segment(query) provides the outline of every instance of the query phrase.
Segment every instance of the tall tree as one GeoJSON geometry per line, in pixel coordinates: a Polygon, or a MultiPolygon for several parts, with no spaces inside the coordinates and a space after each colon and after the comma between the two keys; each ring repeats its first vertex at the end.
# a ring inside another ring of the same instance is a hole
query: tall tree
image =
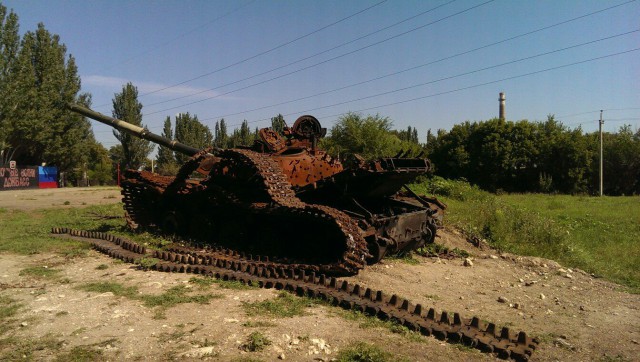
{"type": "MultiPolygon", "coordinates": [[[[158,170],[160,174],[169,175],[173,175],[177,170],[177,165],[173,150],[167,147],[159,146],[157,158],[157,164],[158,170]]],[[[170,116],[165,119],[162,136],[168,139],[174,139],[173,134],[170,116]]]]}
{"type": "Polygon", "coordinates": [[[215,134],[214,145],[221,148],[225,148],[229,147],[229,139],[226,122],[223,118],[218,122],[216,122],[215,129],[215,134]]]}
{"type": "Polygon", "coordinates": [[[90,104],[91,98],[88,94],[80,94],[80,81],[74,59],[71,55],[67,56],[65,45],[61,44],[58,35],[52,34],[40,23],[34,32],[30,31],[24,34],[19,49],[15,52],[15,30],[17,26],[17,16],[9,14],[2,25],[3,51],[2,81],[3,95],[0,120],[4,141],[7,145],[15,150],[14,159],[22,164],[37,165],[44,163],[58,167],[60,172],[67,172],[77,168],[86,168],[87,156],[93,137],[89,122],[81,116],[67,110],[66,105],[71,102],[80,103],[86,105],[90,104]]]}
{"type": "Polygon", "coordinates": [[[285,134],[284,133],[284,128],[286,125],[286,123],[282,114],[278,114],[277,116],[271,118],[271,128],[275,131],[281,135],[285,134]]]}
{"type": "Polygon", "coordinates": [[[391,130],[392,123],[389,118],[378,115],[369,115],[365,117],[356,113],[348,113],[340,118],[332,128],[330,136],[322,140],[322,146],[329,150],[333,155],[339,155],[348,156],[352,154],[358,154],[366,159],[370,159],[383,156],[392,156],[397,154],[400,150],[418,152],[419,146],[402,140],[396,135],[399,133],[391,130]]]}
{"type": "MultiPolygon", "coordinates": [[[[142,126],[142,105],[138,100],[138,89],[130,82],[123,87],[121,92],[114,95],[113,102],[113,117],[138,126],[142,126]]],[[[154,144],[147,140],[141,139],[128,133],[114,130],[113,134],[121,142],[124,159],[124,167],[134,169],[138,169],[144,164],[147,157],[154,147],[154,144]]]]}
{"type": "MultiPolygon", "coordinates": [[[[0,4],[0,99],[6,100],[10,91],[10,73],[14,66],[20,43],[18,17],[13,11],[7,12],[7,8],[0,4]]],[[[9,127],[7,119],[10,111],[8,102],[2,101],[0,104],[0,152],[4,153],[10,151],[6,142],[7,134],[9,127]]]]}
{"type": "MultiPolygon", "coordinates": [[[[186,144],[193,147],[201,149],[213,145],[213,136],[208,126],[202,124],[198,119],[196,115],[191,116],[189,113],[183,113],[177,115],[175,119],[175,139],[182,143],[186,144]]],[[[179,153],[175,153],[176,159],[180,165],[181,164],[187,161],[190,157],[179,153]]]]}

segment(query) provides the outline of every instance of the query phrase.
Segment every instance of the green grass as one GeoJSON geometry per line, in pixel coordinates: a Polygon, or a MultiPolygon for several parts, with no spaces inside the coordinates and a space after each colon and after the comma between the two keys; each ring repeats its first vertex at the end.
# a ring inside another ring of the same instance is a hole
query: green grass
{"type": "Polygon", "coordinates": [[[418,193],[436,193],[441,200],[448,204],[445,223],[461,229],[468,234],[485,239],[495,248],[522,255],[538,256],[555,260],[568,267],[582,269],[628,287],[631,292],[640,293],[640,196],[620,197],[599,197],[533,194],[517,195],[496,195],[485,192],[462,181],[449,181],[436,178],[433,182],[425,182],[411,187],[418,193]]]}
{"type": "Polygon", "coordinates": [[[398,356],[394,356],[390,353],[383,350],[377,346],[362,342],[357,342],[341,350],[337,355],[336,358],[338,362],[380,362],[395,361],[398,356]]]}
{"type": "Polygon", "coordinates": [[[23,269],[19,272],[19,276],[27,276],[35,278],[42,278],[49,279],[56,278],[60,270],[55,269],[44,266],[34,266],[36,267],[31,267],[23,269]]]}
{"type": "Polygon", "coordinates": [[[335,308],[333,311],[336,315],[347,320],[357,323],[359,327],[364,329],[375,328],[380,328],[387,329],[389,332],[400,335],[410,341],[415,342],[423,342],[425,339],[420,333],[413,331],[392,320],[381,320],[376,317],[367,315],[361,312],[353,310],[346,310],[339,308],[335,308]]]}
{"type": "Polygon", "coordinates": [[[252,328],[262,328],[275,327],[278,325],[276,324],[271,322],[265,321],[247,321],[242,324],[243,327],[252,328]]]}
{"type": "Polygon", "coordinates": [[[247,338],[246,342],[240,347],[246,351],[253,352],[260,351],[273,343],[264,335],[260,332],[256,331],[250,334],[247,338]]]}
{"type": "Polygon", "coordinates": [[[55,353],[61,349],[64,341],[51,334],[50,334],[34,339],[20,337],[20,338],[14,336],[2,339],[0,339],[0,361],[31,361],[43,359],[41,355],[38,359],[40,352],[46,352],[46,354],[55,353]]]}
{"type": "Polygon", "coordinates": [[[307,314],[306,309],[320,302],[310,298],[302,298],[294,296],[287,292],[280,292],[276,298],[263,301],[250,303],[244,301],[242,305],[247,315],[252,316],[265,316],[283,318],[298,316],[302,316],[307,314]]]}
{"type": "Polygon", "coordinates": [[[17,311],[21,306],[13,299],[3,295],[0,295],[0,321],[4,321],[6,319],[14,316],[17,311]]]}
{"type": "Polygon", "coordinates": [[[89,292],[103,293],[110,292],[117,296],[141,301],[145,307],[154,308],[158,307],[156,311],[155,319],[165,319],[164,312],[168,309],[176,305],[186,303],[192,303],[207,304],[212,299],[223,298],[223,295],[213,294],[202,294],[190,295],[191,290],[185,286],[181,285],[171,288],[161,294],[145,294],[139,293],[138,288],[134,286],[125,286],[119,283],[109,282],[96,282],[92,283],[86,283],[75,288],[89,292]]]}
{"type": "Polygon", "coordinates": [[[81,250],[87,250],[91,247],[87,243],[51,236],[50,232],[52,227],[67,227],[86,230],[103,231],[114,231],[123,230],[124,223],[123,219],[96,219],[93,214],[113,216],[123,216],[122,204],[93,206],[80,209],[52,209],[29,211],[8,210],[2,214],[3,221],[0,225],[0,252],[4,251],[27,255],[48,252],[58,253],[70,257],[82,255],[81,250]]]}
{"type": "Polygon", "coordinates": [[[102,359],[102,351],[91,346],[75,346],[68,352],[57,355],[53,362],[81,362],[98,361],[102,359]]]}
{"type": "Polygon", "coordinates": [[[119,283],[111,282],[93,282],[81,285],[75,288],[77,289],[89,292],[101,293],[105,293],[110,292],[117,296],[121,297],[125,297],[129,299],[136,299],[138,295],[138,291],[137,287],[131,286],[127,287],[119,283]]]}

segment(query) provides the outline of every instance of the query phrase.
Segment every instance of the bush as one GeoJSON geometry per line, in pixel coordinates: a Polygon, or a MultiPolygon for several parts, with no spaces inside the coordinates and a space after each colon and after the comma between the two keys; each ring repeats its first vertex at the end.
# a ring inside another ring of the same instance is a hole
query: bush
{"type": "Polygon", "coordinates": [[[411,185],[411,188],[419,194],[431,194],[455,199],[460,201],[464,201],[470,199],[482,199],[491,195],[478,187],[470,184],[465,179],[453,180],[449,180],[438,176],[434,176],[430,178],[424,177],[418,179],[415,184],[411,185]]]}

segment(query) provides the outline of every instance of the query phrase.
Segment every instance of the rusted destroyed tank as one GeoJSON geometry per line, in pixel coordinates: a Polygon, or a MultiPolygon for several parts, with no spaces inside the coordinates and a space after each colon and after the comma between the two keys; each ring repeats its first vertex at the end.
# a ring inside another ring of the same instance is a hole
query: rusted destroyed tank
{"type": "Polygon", "coordinates": [[[162,176],[146,171],[126,170],[121,181],[124,206],[128,223],[134,229],[143,229],[177,235],[198,243],[223,245],[243,253],[264,256],[273,261],[306,266],[311,270],[338,275],[354,274],[366,264],[376,262],[386,255],[408,252],[434,241],[445,206],[436,199],[417,195],[404,185],[431,170],[429,160],[422,158],[392,157],[368,161],[356,156],[345,165],[318,147],[318,141],[327,133],[315,117],[307,115],[298,118],[291,128],[285,128],[283,136],[269,128],[259,130],[259,138],[252,146],[229,149],[209,148],[201,150],[158,136],[144,129],[76,105],[69,105],[70,109],[85,116],[190,156],[190,160],[182,165],[176,177],[162,176]]]}

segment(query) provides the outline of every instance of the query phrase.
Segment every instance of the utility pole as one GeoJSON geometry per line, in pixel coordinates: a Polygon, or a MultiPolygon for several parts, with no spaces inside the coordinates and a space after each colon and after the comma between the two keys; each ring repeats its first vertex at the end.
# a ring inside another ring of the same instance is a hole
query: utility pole
{"type": "Polygon", "coordinates": [[[600,142],[600,155],[599,176],[599,195],[603,197],[603,134],[602,130],[604,122],[603,119],[603,110],[600,110],[599,130],[600,142]]]}

